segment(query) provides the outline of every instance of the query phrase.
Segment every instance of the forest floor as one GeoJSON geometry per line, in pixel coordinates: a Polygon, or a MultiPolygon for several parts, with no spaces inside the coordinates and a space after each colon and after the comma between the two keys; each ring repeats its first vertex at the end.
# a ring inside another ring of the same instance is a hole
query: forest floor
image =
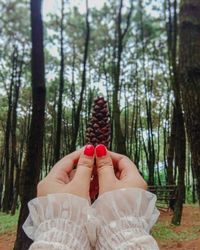
{"type": "MultiPolygon", "coordinates": [[[[176,227],[171,225],[171,221],[172,215],[168,212],[161,211],[160,217],[157,223],[154,227],[152,231],[154,236],[158,242],[160,250],[187,250],[185,249],[194,250],[200,250],[200,208],[198,207],[186,205],[184,206],[183,217],[181,225],[176,227]]],[[[13,217],[0,213],[0,250],[13,250],[13,244],[15,239],[16,227],[18,214],[13,217]]]]}
{"type": "Polygon", "coordinates": [[[155,238],[159,244],[160,250],[167,250],[171,249],[176,250],[200,250],[200,208],[197,206],[193,206],[185,205],[183,212],[181,225],[177,226],[171,225],[172,213],[164,211],[160,211],[160,216],[158,221],[154,227],[152,233],[155,238]]]}

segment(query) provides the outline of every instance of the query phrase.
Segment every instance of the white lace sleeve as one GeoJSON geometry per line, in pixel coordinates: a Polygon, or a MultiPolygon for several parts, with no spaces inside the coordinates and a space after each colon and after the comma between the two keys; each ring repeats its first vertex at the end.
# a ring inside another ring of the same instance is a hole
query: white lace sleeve
{"type": "Polygon", "coordinates": [[[123,189],[117,190],[110,192],[105,193],[98,198],[93,205],[93,208],[95,208],[97,215],[99,214],[101,222],[97,234],[97,242],[96,249],[107,250],[111,249],[120,250],[132,250],[130,249],[139,250],[159,250],[157,243],[149,233],[150,229],[154,224],[159,216],[159,211],[155,208],[156,196],[153,194],[144,190],[136,188],[131,188],[129,189],[123,189]]]}
{"type": "Polygon", "coordinates": [[[32,250],[55,250],[90,249],[90,245],[85,226],[87,219],[87,211],[90,207],[87,200],[74,195],[66,194],[53,194],[45,197],[36,198],[30,201],[28,205],[30,213],[28,217],[23,226],[25,232],[34,242],[29,249],[32,250]]]}

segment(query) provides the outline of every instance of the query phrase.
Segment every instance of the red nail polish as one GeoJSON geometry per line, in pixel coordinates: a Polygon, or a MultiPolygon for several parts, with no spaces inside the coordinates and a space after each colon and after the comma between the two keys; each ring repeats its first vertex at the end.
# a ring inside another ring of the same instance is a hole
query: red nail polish
{"type": "Polygon", "coordinates": [[[84,150],[84,154],[87,156],[91,156],[90,157],[94,155],[94,151],[95,149],[93,145],[86,145],[84,150]]]}
{"type": "Polygon", "coordinates": [[[96,155],[97,157],[101,157],[106,156],[107,152],[107,151],[106,147],[102,144],[100,144],[96,146],[96,155]]]}

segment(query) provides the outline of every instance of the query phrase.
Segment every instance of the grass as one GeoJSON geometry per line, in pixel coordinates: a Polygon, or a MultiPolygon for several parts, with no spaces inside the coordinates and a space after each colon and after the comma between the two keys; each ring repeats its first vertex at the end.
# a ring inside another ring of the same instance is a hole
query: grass
{"type": "Polygon", "coordinates": [[[159,222],[153,227],[152,234],[155,239],[160,241],[162,242],[173,241],[171,240],[178,241],[184,241],[197,239],[199,236],[200,226],[196,226],[190,227],[179,232],[175,232],[173,229],[176,227],[166,222],[159,222]]]}
{"type": "Polygon", "coordinates": [[[0,234],[4,234],[9,232],[10,233],[14,232],[16,229],[17,224],[18,220],[19,213],[18,210],[14,216],[12,216],[9,214],[7,214],[0,212],[0,234]]]}

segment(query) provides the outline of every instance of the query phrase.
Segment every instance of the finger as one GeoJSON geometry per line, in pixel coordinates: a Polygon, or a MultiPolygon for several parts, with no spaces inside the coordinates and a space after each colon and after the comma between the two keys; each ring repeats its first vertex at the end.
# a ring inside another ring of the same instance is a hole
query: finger
{"type": "Polygon", "coordinates": [[[64,157],[58,162],[53,167],[48,175],[48,177],[59,180],[60,181],[66,184],[69,182],[69,174],[72,170],[74,165],[78,160],[83,149],[80,149],[64,157]]]}
{"type": "Polygon", "coordinates": [[[92,171],[94,162],[94,153],[95,149],[93,145],[87,145],[86,147],[85,145],[84,151],[80,156],[77,166],[76,172],[74,177],[74,181],[78,182],[76,183],[81,183],[83,186],[88,188],[88,192],[89,192],[89,188],[92,171]]]}
{"type": "Polygon", "coordinates": [[[121,171],[125,170],[129,172],[133,172],[131,173],[135,172],[134,173],[138,172],[138,170],[134,163],[127,157],[125,155],[124,157],[120,159],[118,163],[118,167],[119,171],[123,172],[121,171]]]}
{"type": "Polygon", "coordinates": [[[126,170],[129,171],[131,170],[135,172],[135,171],[138,172],[138,170],[134,163],[130,160],[127,156],[112,152],[113,151],[109,151],[109,153],[116,168],[120,171],[126,170]]]}
{"type": "Polygon", "coordinates": [[[68,173],[71,172],[74,166],[77,162],[80,156],[83,151],[83,147],[82,149],[80,149],[69,154],[64,157],[59,161],[55,164],[51,171],[52,172],[54,172],[63,171],[63,170],[68,173]]]}
{"type": "Polygon", "coordinates": [[[108,151],[112,160],[114,167],[116,167],[117,166],[119,161],[124,157],[126,157],[124,155],[120,154],[110,151],[108,151]]]}
{"type": "Polygon", "coordinates": [[[121,171],[119,180],[131,180],[133,187],[136,187],[141,188],[146,190],[147,189],[147,185],[143,178],[140,174],[139,171],[134,163],[127,157],[124,157],[118,162],[118,166],[120,173],[121,171]]]}
{"type": "Polygon", "coordinates": [[[100,187],[106,183],[108,183],[116,179],[113,166],[113,163],[109,153],[108,152],[105,146],[101,144],[97,145],[95,150],[96,154],[96,162],[98,174],[99,179],[99,183],[100,187]]]}
{"type": "Polygon", "coordinates": [[[122,180],[126,178],[132,178],[132,176],[136,177],[138,178],[140,174],[135,164],[127,157],[123,155],[115,153],[110,151],[111,152],[109,152],[113,162],[115,163],[115,166],[120,173],[119,179],[122,180]]]}

